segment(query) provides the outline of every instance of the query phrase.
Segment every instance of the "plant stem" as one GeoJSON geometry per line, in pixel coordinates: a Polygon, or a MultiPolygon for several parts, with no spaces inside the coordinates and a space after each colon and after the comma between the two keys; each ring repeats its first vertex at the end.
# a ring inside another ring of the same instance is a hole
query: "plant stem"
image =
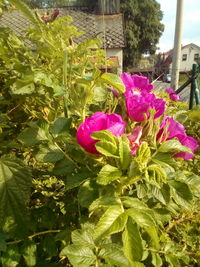
{"type": "Polygon", "coordinates": [[[79,167],[75,161],[64,151],[62,149],[58,144],[59,143],[54,142],[54,143],[59,150],[63,153],[66,158],[67,159],[72,162],[73,162],[74,166],[75,165],[78,169],[79,167]]]}
{"type": "MultiPolygon", "coordinates": [[[[60,230],[45,230],[47,231],[42,231],[29,236],[26,238],[30,239],[34,238],[34,237],[50,233],[58,233],[62,231],[60,230]]],[[[16,241],[11,241],[7,242],[7,245],[17,244],[22,242],[25,240],[14,240],[16,241]]]]}

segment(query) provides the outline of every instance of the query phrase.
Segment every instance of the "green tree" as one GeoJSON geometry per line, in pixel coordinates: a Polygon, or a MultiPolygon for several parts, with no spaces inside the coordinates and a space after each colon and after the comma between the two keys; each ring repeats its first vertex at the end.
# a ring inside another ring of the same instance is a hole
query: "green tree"
{"type": "Polygon", "coordinates": [[[162,17],[162,13],[160,9],[160,5],[157,1],[153,0],[121,0],[121,10],[124,14],[125,32],[126,43],[126,47],[124,50],[124,67],[131,66],[137,66],[141,57],[145,53],[154,54],[156,50],[159,39],[164,29],[164,26],[161,22],[162,17]]]}

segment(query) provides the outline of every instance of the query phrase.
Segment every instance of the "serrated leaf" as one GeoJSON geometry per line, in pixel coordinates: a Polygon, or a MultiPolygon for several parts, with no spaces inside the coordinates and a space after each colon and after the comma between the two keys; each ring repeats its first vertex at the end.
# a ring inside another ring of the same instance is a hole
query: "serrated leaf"
{"type": "Polygon", "coordinates": [[[119,137],[119,150],[120,162],[122,170],[126,170],[129,166],[132,158],[131,151],[128,138],[121,136],[123,137],[119,137]]]}
{"type": "Polygon", "coordinates": [[[117,168],[107,164],[107,165],[104,166],[99,173],[97,179],[97,183],[99,184],[106,185],[110,183],[115,180],[120,178],[122,174],[122,172],[117,168]]]}
{"type": "Polygon", "coordinates": [[[163,204],[166,205],[170,200],[170,189],[168,185],[166,184],[164,184],[161,188],[155,187],[157,186],[152,186],[152,192],[153,196],[163,204]]]}
{"type": "Polygon", "coordinates": [[[41,145],[40,148],[40,149],[36,155],[35,154],[35,158],[39,161],[44,162],[49,162],[51,163],[56,162],[64,158],[64,155],[62,151],[55,146],[53,145],[48,145],[50,146],[45,145],[41,145]]]}
{"type": "Polygon", "coordinates": [[[119,158],[119,156],[117,154],[118,150],[117,152],[117,147],[114,143],[104,140],[100,141],[95,144],[95,146],[97,150],[97,151],[106,156],[109,157],[119,158]]]}
{"type": "Polygon", "coordinates": [[[92,136],[93,139],[102,141],[105,140],[110,142],[114,144],[113,145],[117,146],[117,140],[116,136],[113,135],[110,131],[106,130],[102,130],[102,131],[93,132],[91,136],[92,136]]]}
{"type": "Polygon", "coordinates": [[[189,148],[182,145],[178,140],[174,139],[166,141],[163,143],[162,143],[158,149],[159,152],[172,152],[170,153],[177,152],[187,152],[192,153],[190,149],[189,148]]]}
{"type": "Polygon", "coordinates": [[[96,257],[91,249],[87,247],[78,245],[72,245],[68,246],[61,250],[60,257],[67,256],[71,264],[75,267],[88,267],[92,265],[96,259],[96,257]]]}
{"type": "Polygon", "coordinates": [[[145,177],[147,181],[151,184],[153,184],[159,187],[162,186],[163,183],[166,183],[167,178],[167,174],[166,173],[160,165],[156,164],[152,164],[148,166],[145,173],[145,177]]]}
{"type": "Polygon", "coordinates": [[[169,183],[171,189],[172,189],[171,191],[173,198],[177,204],[183,206],[183,207],[187,207],[189,208],[191,203],[192,197],[193,199],[192,194],[187,184],[178,181],[174,181],[172,179],[169,183]]]}
{"type": "Polygon", "coordinates": [[[176,160],[174,159],[170,153],[159,153],[155,155],[152,159],[154,162],[154,160],[165,163],[166,164],[173,167],[174,168],[178,167],[177,166],[176,160]]]}
{"type": "Polygon", "coordinates": [[[31,181],[31,175],[29,169],[18,159],[6,156],[0,157],[0,197],[1,201],[0,206],[0,225],[2,226],[8,216],[11,216],[16,222],[21,223],[21,228],[23,224],[24,225],[27,214],[26,205],[29,199],[30,195],[30,189],[32,184],[31,181]]]}
{"type": "Polygon", "coordinates": [[[107,235],[108,231],[111,234],[110,228],[112,227],[112,233],[116,233],[121,231],[122,230],[124,225],[124,221],[126,220],[126,217],[120,218],[119,220],[119,216],[123,214],[123,211],[121,207],[119,206],[112,206],[110,207],[109,207],[100,219],[95,228],[94,235],[94,237],[96,241],[100,240],[103,236],[107,235]],[[116,225],[115,223],[116,221],[116,225]]]}
{"type": "Polygon", "coordinates": [[[92,202],[92,203],[89,208],[90,211],[92,211],[98,208],[103,207],[114,205],[114,206],[122,204],[121,203],[120,198],[113,195],[106,195],[104,196],[103,196],[99,198],[92,202]]]}
{"type": "Polygon", "coordinates": [[[123,247],[124,253],[127,258],[130,262],[139,261],[142,259],[143,255],[143,250],[142,239],[140,233],[136,224],[134,223],[133,222],[131,218],[129,218],[126,225],[125,230],[123,233],[122,237],[123,243],[123,247]]]}
{"type": "Polygon", "coordinates": [[[59,117],[61,118],[56,119],[56,120],[52,126],[51,129],[52,134],[56,136],[58,136],[60,134],[67,132],[69,130],[72,120],[71,118],[59,117]]]}
{"type": "Polygon", "coordinates": [[[157,249],[159,249],[159,239],[158,237],[156,225],[154,220],[152,217],[152,213],[147,210],[142,211],[141,209],[131,208],[126,211],[127,215],[131,217],[138,225],[139,226],[145,229],[145,230],[149,235],[151,237],[154,244],[157,249]]]}
{"type": "Polygon", "coordinates": [[[32,241],[25,241],[23,245],[21,249],[22,249],[21,253],[28,267],[29,266],[35,266],[36,264],[36,252],[37,248],[36,244],[32,241]]]}
{"type": "Polygon", "coordinates": [[[93,240],[91,231],[87,229],[79,229],[72,232],[72,241],[74,245],[84,246],[89,248],[92,249],[95,247],[94,240],[93,240]]]}
{"type": "Polygon", "coordinates": [[[126,258],[121,247],[119,245],[112,243],[108,244],[105,244],[101,245],[101,249],[102,248],[99,254],[100,256],[101,257],[105,259],[105,261],[109,263],[110,264],[112,264],[108,266],[129,267],[131,267],[130,266],[127,259],[126,258]]]}
{"type": "Polygon", "coordinates": [[[148,206],[137,198],[129,197],[122,197],[121,199],[124,207],[129,208],[134,208],[141,209],[143,210],[148,209],[148,206]]]}
{"type": "Polygon", "coordinates": [[[162,261],[162,260],[158,253],[152,253],[154,252],[151,253],[152,257],[152,264],[156,267],[161,267],[163,262],[162,261]]]}
{"type": "Polygon", "coordinates": [[[146,168],[147,164],[149,161],[151,157],[151,151],[147,143],[145,142],[143,143],[142,143],[140,147],[137,151],[137,157],[135,159],[138,163],[139,165],[141,170],[145,168],[146,168]]]}
{"type": "Polygon", "coordinates": [[[122,81],[118,75],[110,73],[104,73],[103,75],[102,73],[101,79],[105,82],[110,85],[115,89],[117,89],[120,93],[124,93],[125,91],[125,87],[122,81]]]}

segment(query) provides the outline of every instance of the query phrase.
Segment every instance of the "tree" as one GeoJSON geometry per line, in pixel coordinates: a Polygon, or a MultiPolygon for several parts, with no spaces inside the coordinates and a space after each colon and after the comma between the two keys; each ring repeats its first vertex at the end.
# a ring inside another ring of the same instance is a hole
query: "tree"
{"type": "Polygon", "coordinates": [[[160,9],[160,4],[155,0],[121,0],[121,10],[124,14],[124,15],[126,46],[124,50],[124,67],[132,66],[136,66],[144,53],[150,54],[154,54],[156,50],[159,39],[164,29],[164,26],[161,22],[162,17],[162,13],[160,9]]]}

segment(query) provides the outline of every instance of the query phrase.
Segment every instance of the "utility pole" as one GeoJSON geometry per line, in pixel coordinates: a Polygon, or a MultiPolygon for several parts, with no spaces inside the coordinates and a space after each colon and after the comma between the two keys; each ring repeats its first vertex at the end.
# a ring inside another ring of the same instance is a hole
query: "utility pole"
{"type": "Polygon", "coordinates": [[[184,0],[177,0],[176,19],[175,33],[174,42],[173,56],[172,67],[172,74],[171,87],[176,90],[178,87],[179,78],[181,54],[181,46],[182,30],[183,12],[183,4],[184,0]]]}

